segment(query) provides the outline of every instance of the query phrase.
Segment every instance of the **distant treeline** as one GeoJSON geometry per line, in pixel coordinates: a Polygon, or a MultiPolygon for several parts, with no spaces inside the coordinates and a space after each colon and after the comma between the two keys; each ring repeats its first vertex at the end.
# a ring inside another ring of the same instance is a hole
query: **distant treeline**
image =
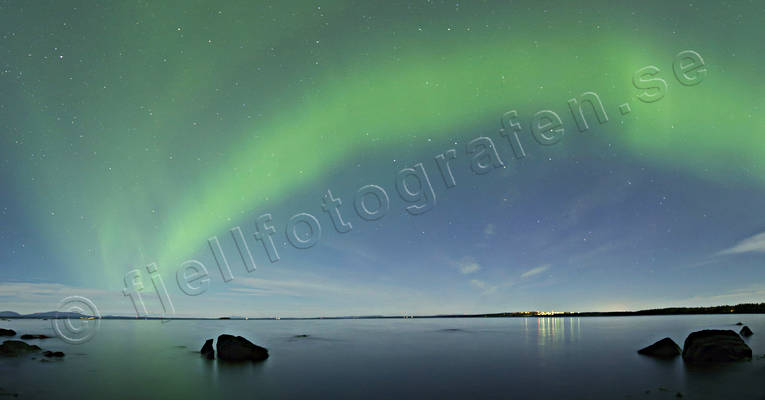
{"type": "Polygon", "coordinates": [[[561,312],[551,313],[534,311],[528,312],[513,312],[482,314],[462,315],[441,315],[422,317],[413,317],[416,318],[472,317],[480,318],[505,317],[518,317],[541,316],[551,317],[568,316],[631,316],[654,315],[678,315],[701,314],[750,314],[765,313],[765,303],[746,303],[735,305],[725,305],[709,307],[678,307],[632,311],[596,312],[561,312]]]}
{"type": "Polygon", "coordinates": [[[672,315],[695,314],[748,314],[765,313],[765,303],[747,303],[735,305],[725,305],[709,307],[679,307],[655,309],[643,310],[631,312],[596,312],[578,313],[578,315],[611,315],[615,316],[624,315],[672,315]]]}

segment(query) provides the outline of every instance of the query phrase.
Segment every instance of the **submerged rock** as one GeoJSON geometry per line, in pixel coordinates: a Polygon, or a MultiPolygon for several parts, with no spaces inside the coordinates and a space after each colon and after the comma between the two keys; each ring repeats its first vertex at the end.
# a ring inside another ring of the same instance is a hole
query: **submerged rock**
{"type": "Polygon", "coordinates": [[[747,337],[748,337],[754,334],[748,326],[744,326],[741,330],[740,333],[742,336],[747,337]]]}
{"type": "Polygon", "coordinates": [[[64,353],[59,351],[55,352],[49,351],[45,351],[42,355],[49,358],[53,357],[60,358],[65,356],[65,354],[64,353]]]}
{"type": "Polygon", "coordinates": [[[21,336],[21,339],[25,340],[38,339],[46,339],[50,338],[49,336],[40,334],[39,335],[33,334],[25,334],[21,336]]]}
{"type": "Polygon", "coordinates": [[[24,342],[16,340],[8,340],[3,342],[0,346],[0,356],[16,356],[32,352],[41,351],[40,347],[33,345],[29,345],[24,342]]]}
{"type": "Polygon", "coordinates": [[[702,330],[690,334],[685,341],[682,355],[685,362],[724,362],[737,361],[751,359],[752,355],[752,350],[741,338],[737,333],[731,330],[702,330]]]}
{"type": "Polygon", "coordinates": [[[213,339],[207,339],[202,348],[199,352],[203,355],[202,356],[210,360],[214,359],[213,339]]]}
{"type": "Polygon", "coordinates": [[[235,336],[225,334],[218,336],[216,347],[219,359],[227,361],[261,361],[267,359],[269,356],[267,349],[254,344],[248,340],[240,336],[235,336]]]}
{"type": "Polygon", "coordinates": [[[0,336],[15,336],[16,334],[17,333],[13,330],[9,329],[4,329],[0,328],[0,336]]]}
{"type": "Polygon", "coordinates": [[[299,335],[294,335],[293,338],[307,338],[310,336],[307,334],[297,334],[299,335]]]}
{"type": "Polygon", "coordinates": [[[681,351],[680,347],[670,338],[666,338],[662,339],[651,345],[637,351],[640,354],[660,358],[672,358],[680,355],[681,351]]]}

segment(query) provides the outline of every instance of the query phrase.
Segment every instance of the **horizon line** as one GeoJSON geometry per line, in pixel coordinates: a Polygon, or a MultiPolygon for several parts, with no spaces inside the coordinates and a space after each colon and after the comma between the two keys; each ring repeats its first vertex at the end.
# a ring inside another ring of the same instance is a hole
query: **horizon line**
{"type": "Polygon", "coordinates": [[[84,319],[114,319],[137,320],[295,320],[344,319],[388,319],[443,318],[474,318],[529,317],[603,316],[658,315],[707,314],[756,314],[765,313],[765,302],[762,303],[741,303],[734,305],[726,305],[691,307],[669,307],[627,311],[629,310],[613,311],[510,311],[488,313],[454,314],[448,313],[442,314],[406,315],[359,315],[299,317],[289,316],[281,317],[277,315],[266,317],[230,316],[209,317],[193,316],[186,317],[155,315],[133,316],[114,315],[96,316],[72,312],[64,312],[52,311],[23,314],[8,310],[0,311],[0,318],[5,319],[66,319],[75,314],[84,319]],[[4,313],[12,313],[16,315],[1,315],[4,313]],[[56,316],[56,314],[64,314],[64,316],[56,316]]]}

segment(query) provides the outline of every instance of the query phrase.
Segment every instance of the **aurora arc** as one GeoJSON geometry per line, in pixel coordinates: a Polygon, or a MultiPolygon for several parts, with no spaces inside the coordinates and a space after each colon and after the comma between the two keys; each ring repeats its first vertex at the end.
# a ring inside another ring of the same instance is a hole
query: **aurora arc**
{"type": "MultiPolygon", "coordinates": [[[[589,90],[599,93],[614,120],[616,105],[629,100],[637,109],[609,138],[636,153],[685,172],[720,179],[733,170],[748,169],[760,186],[765,178],[765,141],[755,127],[763,127],[764,86],[755,68],[762,59],[743,49],[733,63],[700,25],[695,41],[672,43],[663,39],[670,26],[650,34],[636,34],[631,25],[602,20],[598,14],[576,14],[553,8],[543,25],[537,15],[508,8],[484,17],[459,15],[422,20],[416,14],[391,20],[387,33],[366,33],[360,41],[355,32],[326,34],[315,53],[301,52],[314,44],[306,39],[323,28],[312,12],[296,13],[293,23],[274,22],[234,5],[223,9],[223,16],[237,15],[234,22],[211,14],[193,16],[191,22],[164,23],[175,18],[169,5],[117,13],[119,38],[131,37],[133,61],[142,70],[115,82],[123,91],[118,99],[102,93],[95,82],[112,80],[121,57],[109,50],[88,86],[74,86],[71,94],[42,86],[18,88],[23,109],[45,134],[29,138],[48,154],[26,173],[37,179],[29,210],[53,210],[33,217],[75,275],[111,286],[119,285],[125,270],[155,261],[169,278],[179,263],[201,248],[207,238],[235,225],[238,214],[263,208],[338,167],[350,153],[368,152],[396,154],[399,147],[422,135],[434,138],[436,149],[448,149],[449,143],[438,144],[438,138],[458,130],[499,139],[496,132],[473,132],[472,127],[499,120],[503,112],[516,108],[526,129],[532,113],[546,107],[567,115],[566,100],[589,90]],[[218,89],[249,81],[259,92],[242,95],[257,105],[260,118],[236,121],[236,129],[197,140],[191,130],[216,129],[212,120],[192,124],[201,111],[242,103],[233,97],[219,103],[218,89]],[[670,64],[678,50],[695,49],[704,57],[710,72],[704,83],[691,89],[677,85],[670,64]],[[666,97],[655,104],[638,104],[630,79],[635,70],[655,63],[670,86],[666,97]],[[77,116],[76,128],[62,130],[55,117],[39,108],[61,96],[83,99],[70,113],[77,116]],[[81,246],[71,246],[72,240],[97,243],[99,261],[83,268],[81,246]],[[87,132],[80,157],[71,157],[61,152],[80,131],[87,132]],[[256,64],[275,70],[284,67],[286,78],[252,77],[256,64]],[[272,60],[268,53],[273,46],[288,48],[289,60],[272,60]],[[177,62],[161,62],[181,47],[184,51],[177,62]],[[254,38],[240,53],[234,41],[254,38]],[[155,221],[151,210],[161,210],[162,223],[155,221]],[[91,166],[105,160],[107,167],[96,170],[91,166]],[[244,24],[248,16],[259,23],[244,24]]],[[[322,12],[342,18],[365,11],[327,5],[322,12]]],[[[27,76],[43,75],[51,66],[28,65],[27,76]]],[[[284,15],[299,5],[286,5],[277,13],[284,15]]],[[[567,141],[579,134],[567,124],[567,141]]],[[[96,48],[109,48],[108,38],[96,48]]],[[[612,15],[627,14],[611,8],[612,15]]]]}

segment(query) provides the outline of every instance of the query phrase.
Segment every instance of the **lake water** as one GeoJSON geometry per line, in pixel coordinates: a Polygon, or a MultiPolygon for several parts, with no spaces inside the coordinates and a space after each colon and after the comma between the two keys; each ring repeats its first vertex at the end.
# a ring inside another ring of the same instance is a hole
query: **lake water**
{"type": "MultiPolygon", "coordinates": [[[[504,398],[581,399],[674,398],[679,391],[688,399],[765,399],[765,315],[705,315],[697,316],[608,317],[596,318],[532,318],[264,321],[142,321],[104,320],[93,340],[76,346],[57,339],[27,341],[47,349],[65,351],[65,359],[45,362],[29,357],[0,359],[0,395],[18,392],[20,398],[299,398],[504,398]],[[711,368],[688,368],[681,360],[659,361],[636,354],[636,350],[668,335],[680,345],[691,331],[709,328],[735,329],[737,321],[744,321],[756,333],[746,340],[754,352],[754,360],[711,368]],[[198,352],[206,338],[213,338],[223,333],[241,335],[269,349],[271,357],[263,363],[230,364],[202,359],[198,352]],[[294,338],[302,334],[311,335],[307,338],[294,338]]],[[[0,321],[0,327],[13,329],[20,333],[54,334],[49,321],[35,320],[0,321]]]]}

